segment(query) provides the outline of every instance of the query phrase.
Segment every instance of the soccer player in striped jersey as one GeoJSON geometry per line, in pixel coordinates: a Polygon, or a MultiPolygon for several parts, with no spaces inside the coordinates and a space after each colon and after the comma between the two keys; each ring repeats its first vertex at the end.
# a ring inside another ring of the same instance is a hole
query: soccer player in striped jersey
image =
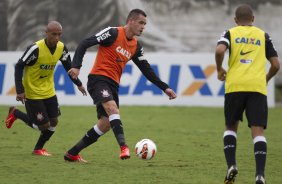
{"type": "Polygon", "coordinates": [[[119,112],[119,103],[118,90],[121,76],[126,63],[131,59],[141,71],[150,81],[163,90],[166,95],[171,99],[177,98],[175,92],[165,83],[158,78],[144,56],[143,49],[135,37],[141,35],[146,25],[146,16],[145,12],[139,9],[134,9],[128,14],[126,26],[116,27],[109,27],[94,35],[82,41],[76,50],[72,63],[72,69],[69,70],[69,74],[74,78],[77,78],[82,64],[83,57],[88,47],[99,45],[99,47],[94,65],[88,77],[87,89],[97,107],[98,123],[87,132],[85,136],[64,155],[64,159],[70,161],[85,161],[80,157],[79,152],[83,149],[97,141],[98,138],[107,132],[112,129],[121,150],[120,157],[122,159],[126,159],[130,158],[130,153],[127,145],[126,144],[122,123],[119,112]]]}
{"type": "MultiPolygon", "coordinates": [[[[54,82],[54,70],[57,63],[60,60],[67,72],[71,67],[71,59],[66,46],[60,40],[62,33],[62,27],[60,23],[56,21],[52,21],[48,23],[46,30],[46,38],[38,41],[29,46],[26,50],[23,55],[18,61],[15,67],[15,82],[17,97],[16,95],[16,100],[25,104],[26,114],[13,106],[9,108],[9,113],[6,119],[6,127],[10,129],[17,118],[23,121],[32,128],[40,130],[41,133],[32,153],[38,155],[50,156],[46,149],[43,147],[53,134],[55,131],[58,121],[58,117],[60,114],[59,104],[55,93],[54,82]]],[[[83,95],[87,94],[80,80],[78,79],[69,78],[76,84],[83,95]]]]}
{"type": "Polygon", "coordinates": [[[280,67],[277,53],[274,47],[270,36],[258,27],[253,26],[254,17],[252,9],[249,5],[243,4],[236,9],[235,18],[236,26],[224,32],[218,42],[215,53],[215,57],[218,75],[218,79],[225,82],[225,99],[224,106],[225,122],[226,128],[223,137],[225,156],[228,168],[224,183],[231,184],[235,182],[235,177],[238,172],[235,155],[236,147],[237,133],[239,122],[243,120],[243,114],[245,110],[249,128],[250,126],[254,147],[254,153],[256,164],[256,184],[265,184],[265,177],[264,173],[266,160],[267,148],[267,142],[264,134],[264,130],[267,126],[268,107],[267,106],[267,84],[272,77],[277,73],[280,67]],[[229,48],[228,72],[222,66],[224,55],[229,48]],[[270,68],[266,72],[266,59],[270,64],[270,68]]]}

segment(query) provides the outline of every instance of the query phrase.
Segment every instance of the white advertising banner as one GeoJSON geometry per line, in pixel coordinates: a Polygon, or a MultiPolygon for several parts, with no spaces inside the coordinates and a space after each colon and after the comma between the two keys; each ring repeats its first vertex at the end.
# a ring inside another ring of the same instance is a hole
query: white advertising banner
{"type": "MultiPolygon", "coordinates": [[[[223,106],[224,98],[224,83],[218,80],[213,53],[158,53],[146,53],[146,57],[158,76],[172,88],[177,94],[177,99],[173,100],[169,100],[167,96],[159,89],[145,78],[132,61],[128,62],[122,76],[120,87],[120,105],[155,105],[178,106],[223,106]]],[[[0,52],[0,105],[9,105],[20,104],[15,99],[16,95],[14,83],[14,66],[23,53],[21,52],[0,52]]],[[[54,80],[57,94],[60,105],[92,105],[93,103],[90,96],[83,96],[69,78],[63,67],[59,61],[55,69],[54,80]]],[[[87,76],[92,67],[96,52],[86,52],[79,77],[86,89],[87,83],[87,76]]],[[[271,108],[275,105],[274,100],[274,83],[272,79],[268,85],[268,104],[271,108]]],[[[225,65],[227,64],[225,60],[225,65]]]]}

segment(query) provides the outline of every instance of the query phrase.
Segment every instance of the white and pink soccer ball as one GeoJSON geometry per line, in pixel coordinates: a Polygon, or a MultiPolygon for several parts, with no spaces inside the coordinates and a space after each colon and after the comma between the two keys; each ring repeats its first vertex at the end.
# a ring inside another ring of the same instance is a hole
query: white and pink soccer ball
{"type": "Polygon", "coordinates": [[[157,151],[157,149],[156,145],[152,140],[148,139],[143,139],[138,142],[137,143],[135,146],[135,153],[137,157],[143,160],[148,160],[152,159],[155,155],[157,151]]]}

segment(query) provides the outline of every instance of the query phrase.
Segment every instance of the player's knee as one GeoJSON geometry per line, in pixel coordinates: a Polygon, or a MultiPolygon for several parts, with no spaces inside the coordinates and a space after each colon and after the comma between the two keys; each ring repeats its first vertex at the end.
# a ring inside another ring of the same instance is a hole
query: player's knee
{"type": "Polygon", "coordinates": [[[102,104],[104,109],[109,117],[111,115],[114,114],[119,114],[119,110],[117,105],[115,101],[111,100],[113,101],[109,101],[107,102],[102,104]]]}
{"type": "Polygon", "coordinates": [[[50,120],[50,126],[52,127],[56,127],[58,123],[58,118],[53,118],[51,119],[50,120]]]}
{"type": "Polygon", "coordinates": [[[119,110],[117,106],[113,105],[108,107],[107,107],[106,111],[108,115],[117,114],[119,114],[119,110]]]}
{"type": "Polygon", "coordinates": [[[39,125],[38,128],[41,132],[42,131],[47,130],[50,126],[50,122],[48,122],[42,125],[39,125]]]}

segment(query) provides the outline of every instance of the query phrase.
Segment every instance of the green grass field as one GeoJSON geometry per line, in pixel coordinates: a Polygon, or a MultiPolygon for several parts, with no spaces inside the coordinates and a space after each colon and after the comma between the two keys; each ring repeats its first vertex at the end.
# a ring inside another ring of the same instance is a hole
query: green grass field
{"type": "MultiPolygon", "coordinates": [[[[124,106],[120,108],[127,142],[131,149],[132,158],[128,160],[119,160],[119,148],[112,132],[101,137],[98,142],[82,151],[81,155],[90,162],[86,164],[64,162],[63,157],[65,151],[75,144],[96,121],[96,111],[94,107],[63,106],[59,124],[53,137],[45,146],[53,157],[39,157],[30,154],[40,133],[28,127],[18,119],[11,129],[6,129],[3,121],[0,125],[0,184],[7,184],[50,184],[87,184],[91,183],[106,184],[129,184],[133,183],[142,184],[156,183],[169,184],[219,184],[223,182],[226,170],[222,139],[224,127],[223,108],[183,107],[152,107],[124,106]],[[133,153],[134,146],[141,138],[150,138],[156,142],[158,150],[156,156],[150,161],[139,160],[133,153]]],[[[281,155],[282,127],[282,109],[277,107],[269,109],[269,124],[266,134],[268,145],[268,154],[266,170],[267,183],[274,184],[282,183],[282,159],[281,155]]],[[[235,184],[247,184],[254,183],[254,177],[255,165],[253,153],[253,145],[249,128],[244,120],[239,129],[238,138],[237,161],[239,172],[235,184]]],[[[0,121],[6,117],[8,106],[0,106],[0,121]]]]}

